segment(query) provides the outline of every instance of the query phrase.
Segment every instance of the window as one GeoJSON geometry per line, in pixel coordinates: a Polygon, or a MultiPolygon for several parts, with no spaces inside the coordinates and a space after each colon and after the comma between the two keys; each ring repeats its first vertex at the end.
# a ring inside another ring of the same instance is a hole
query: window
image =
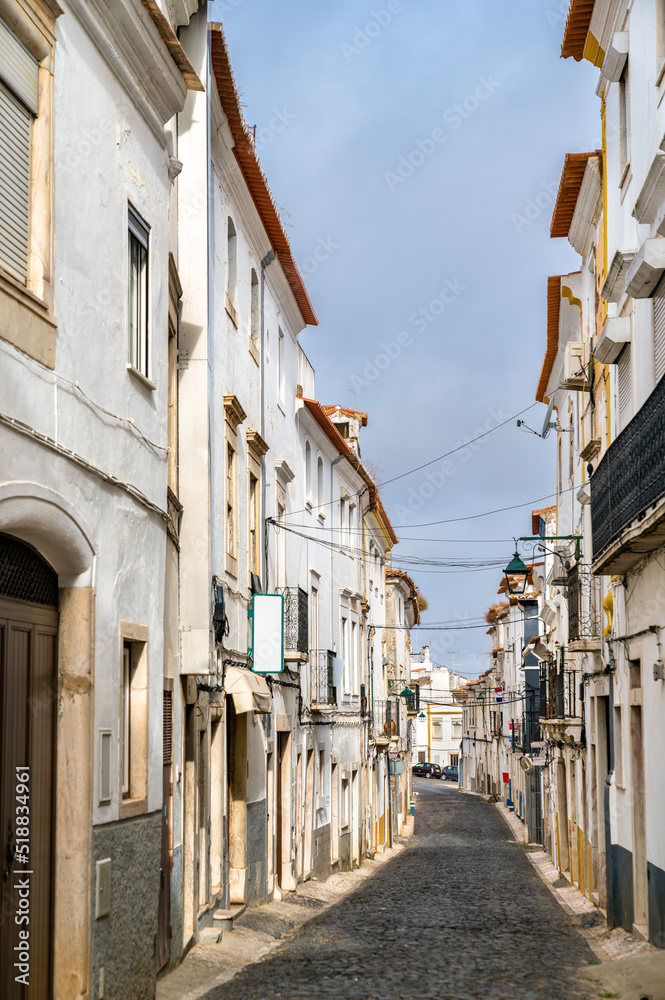
{"type": "Polygon", "coordinates": [[[357,636],[358,630],[356,622],[352,621],[351,626],[350,655],[349,653],[350,665],[350,675],[351,679],[352,693],[356,694],[358,691],[358,684],[357,667],[358,663],[357,642],[357,636]]]}
{"type": "Polygon", "coordinates": [[[325,750],[319,750],[319,794],[322,798],[325,794],[325,750]]]}
{"type": "Polygon", "coordinates": [[[260,564],[259,560],[260,554],[259,525],[260,524],[258,478],[250,472],[249,477],[249,564],[250,572],[260,576],[260,564]]]}
{"type": "Polygon", "coordinates": [[[342,777],[341,788],[341,825],[344,827],[349,825],[349,782],[347,777],[342,777]]]}
{"type": "Polygon", "coordinates": [[[318,456],[317,463],[317,504],[320,508],[324,503],[324,474],[323,459],[318,456]]]}
{"type": "Polygon", "coordinates": [[[52,310],[53,290],[53,117],[51,113],[54,75],[57,5],[41,4],[36,15],[33,4],[0,4],[0,10],[9,12],[12,29],[0,18],[0,286],[0,337],[52,370],[55,363],[56,322],[52,310]]]}
{"type": "Polygon", "coordinates": [[[622,722],[622,711],[620,706],[614,706],[613,713],[614,711],[614,759],[615,781],[616,785],[620,786],[624,786],[623,767],[623,745],[622,722]]]}
{"type": "Polygon", "coordinates": [[[278,330],[278,393],[279,401],[283,403],[285,398],[285,346],[284,335],[280,327],[278,330]]]}
{"type": "Polygon", "coordinates": [[[227,442],[226,485],[226,549],[228,554],[235,559],[236,553],[235,507],[235,451],[231,445],[227,442]]]}
{"type": "Polygon", "coordinates": [[[621,352],[617,361],[617,401],[618,429],[622,431],[631,418],[632,414],[631,356],[630,345],[626,345],[621,352]]]}
{"type": "Polygon", "coordinates": [[[129,320],[129,365],[134,369],[147,378],[149,373],[148,340],[148,247],[149,231],[147,226],[130,205],[128,211],[129,320]]]}
{"type": "Polygon", "coordinates": [[[237,328],[237,312],[235,306],[236,298],[237,276],[237,238],[235,226],[231,218],[227,218],[227,275],[226,298],[226,309],[237,328]]]}
{"type": "Polygon", "coordinates": [[[655,290],[653,297],[653,328],[654,350],[654,384],[658,383],[665,372],[665,281],[661,280],[655,290]]]}
{"type": "Polygon", "coordinates": [[[621,183],[623,183],[625,172],[630,162],[631,150],[631,119],[630,98],[629,71],[627,62],[619,82],[619,121],[620,143],[620,161],[622,173],[621,183]]]}
{"type": "Polygon", "coordinates": [[[459,754],[450,754],[449,757],[449,762],[451,766],[459,766],[459,754]]]}
{"type": "Polygon", "coordinates": [[[317,574],[312,573],[310,587],[310,612],[309,616],[310,632],[310,649],[316,651],[319,647],[319,592],[318,588],[319,584],[319,578],[317,574]]]}
{"type": "Polygon", "coordinates": [[[145,811],[147,804],[147,675],[148,629],[144,626],[121,622],[122,653],[120,685],[119,752],[119,767],[121,802],[121,816],[145,811]]]}
{"type": "Polygon", "coordinates": [[[656,7],[656,15],[657,19],[656,28],[657,53],[659,70],[665,61],[665,0],[657,0],[656,7]]]}
{"type": "Polygon", "coordinates": [[[250,289],[250,335],[252,343],[257,350],[259,346],[260,328],[260,304],[259,281],[256,271],[252,268],[251,272],[250,289]]]}
{"type": "MultiPolygon", "coordinates": [[[[276,576],[277,586],[280,590],[286,586],[286,531],[283,527],[276,529],[276,576]]],[[[276,519],[279,524],[283,526],[285,519],[285,504],[277,502],[276,511],[276,519]]]]}
{"type": "Polygon", "coordinates": [[[3,152],[0,158],[0,263],[10,274],[24,285],[28,285],[29,229],[30,218],[31,144],[32,121],[38,110],[38,63],[1,20],[0,23],[0,51],[2,55],[3,79],[0,83],[0,115],[3,152]]]}
{"type": "Polygon", "coordinates": [[[442,723],[439,719],[432,722],[432,735],[433,739],[438,740],[442,740],[443,737],[442,732],[442,723]]]}
{"type": "Polygon", "coordinates": [[[341,423],[336,425],[338,430],[340,434],[343,438],[348,439],[349,435],[349,422],[341,423]]]}
{"type": "Polygon", "coordinates": [[[305,448],[305,498],[310,505],[312,501],[312,456],[310,443],[306,441],[305,448]]]}

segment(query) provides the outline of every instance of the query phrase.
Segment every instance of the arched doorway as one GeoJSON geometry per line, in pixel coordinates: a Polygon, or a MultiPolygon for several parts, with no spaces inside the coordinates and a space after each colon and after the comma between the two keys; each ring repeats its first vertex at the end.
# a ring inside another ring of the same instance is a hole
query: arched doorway
{"type": "Polygon", "coordinates": [[[0,995],[8,1000],[51,997],[53,868],[54,756],[55,711],[57,702],[58,578],[49,565],[29,546],[10,536],[0,533],[0,845],[2,870],[2,912],[0,922],[0,995]]]}

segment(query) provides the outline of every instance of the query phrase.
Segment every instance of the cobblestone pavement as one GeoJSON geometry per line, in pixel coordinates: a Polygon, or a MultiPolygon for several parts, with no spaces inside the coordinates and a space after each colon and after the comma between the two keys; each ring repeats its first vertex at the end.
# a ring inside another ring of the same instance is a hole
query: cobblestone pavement
{"type": "Polygon", "coordinates": [[[349,895],[302,926],[285,943],[223,985],[205,994],[206,1000],[321,1000],[532,1000],[586,1000],[594,996],[587,965],[598,962],[526,857],[524,848],[510,841],[510,833],[497,810],[480,797],[465,795],[446,783],[414,779],[417,796],[416,833],[405,849],[349,895]]]}

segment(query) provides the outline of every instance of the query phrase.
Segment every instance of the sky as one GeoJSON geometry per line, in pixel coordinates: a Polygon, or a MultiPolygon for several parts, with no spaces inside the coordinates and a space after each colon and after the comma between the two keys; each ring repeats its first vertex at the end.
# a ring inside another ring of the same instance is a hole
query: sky
{"type": "MultiPolygon", "coordinates": [[[[392,562],[408,570],[430,605],[413,637],[414,650],[429,643],[433,660],[474,677],[488,666],[486,625],[477,626],[488,605],[496,601],[501,572],[513,553],[512,537],[531,534],[531,509],[546,505],[555,488],[555,434],[545,440],[519,431],[511,416],[533,404],[546,344],[546,277],[580,269],[580,259],[566,240],[549,238],[549,225],[565,154],[600,148],[600,106],[595,94],[598,70],[560,57],[567,0],[338,0],[332,3],[279,0],[213,0],[209,15],[223,24],[247,123],[255,126],[259,154],[319,320],[299,337],[316,370],[317,399],[368,412],[368,424],[361,436],[362,457],[383,485],[381,494],[399,540],[392,562]],[[490,569],[412,565],[412,557],[496,562],[490,569]],[[492,430],[480,441],[407,476],[402,475],[492,430]],[[475,515],[517,505],[523,506],[482,517],[475,515]]],[[[547,409],[538,403],[521,418],[540,431],[547,409]]]]}

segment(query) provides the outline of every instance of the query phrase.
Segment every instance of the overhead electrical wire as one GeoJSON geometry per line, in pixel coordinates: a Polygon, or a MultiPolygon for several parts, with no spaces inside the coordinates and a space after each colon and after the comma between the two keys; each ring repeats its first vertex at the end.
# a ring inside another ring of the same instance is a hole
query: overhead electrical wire
{"type": "MultiPolygon", "coordinates": [[[[441,455],[405,472],[376,484],[379,489],[384,486],[402,479],[465,449],[476,442],[488,436],[539,404],[534,402],[500,423],[441,455]]],[[[298,510],[286,512],[284,516],[292,516],[305,512],[309,508],[303,508],[298,510]]],[[[319,507],[335,505],[339,501],[336,499],[317,505],[319,507]]],[[[367,487],[355,494],[359,497],[364,493],[367,487]]]]}

